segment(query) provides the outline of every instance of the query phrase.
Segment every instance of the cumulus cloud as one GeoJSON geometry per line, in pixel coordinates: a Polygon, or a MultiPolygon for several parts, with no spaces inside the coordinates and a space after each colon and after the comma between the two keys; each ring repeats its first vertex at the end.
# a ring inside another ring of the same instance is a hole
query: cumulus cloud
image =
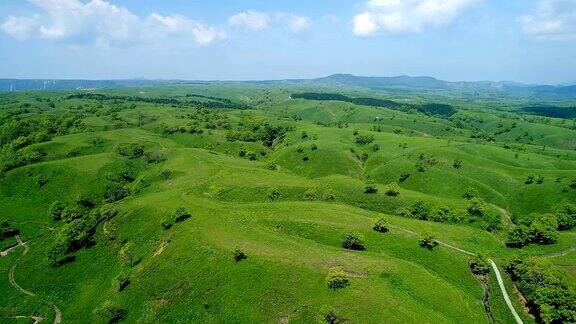
{"type": "Polygon", "coordinates": [[[141,44],[145,42],[163,41],[171,37],[177,37],[184,41],[188,40],[201,45],[206,45],[225,37],[224,32],[215,28],[181,15],[173,15],[165,16],[155,13],[145,17],[140,17],[130,11],[126,8],[114,5],[105,0],[91,0],[87,2],[76,0],[27,0],[40,10],[39,14],[28,17],[10,17],[0,26],[5,33],[17,39],[24,39],[31,36],[68,42],[75,45],[96,44],[107,46],[129,46],[141,44]]]}
{"type": "Polygon", "coordinates": [[[237,27],[242,29],[246,31],[259,31],[267,29],[269,26],[270,18],[268,14],[262,12],[254,11],[248,10],[250,11],[241,12],[234,15],[229,18],[228,22],[230,26],[237,27]]]}
{"type": "Polygon", "coordinates": [[[453,21],[465,10],[466,10],[479,0],[369,0],[365,5],[365,10],[354,17],[353,22],[353,32],[356,36],[367,37],[383,34],[401,34],[418,33],[422,32],[427,28],[438,28],[449,24],[453,21]]]}
{"type": "Polygon", "coordinates": [[[307,17],[303,16],[298,16],[293,14],[287,13],[281,13],[277,15],[277,19],[284,28],[286,30],[291,34],[299,34],[310,28],[311,24],[311,20],[307,17]]]}
{"type": "Polygon", "coordinates": [[[21,40],[27,39],[33,31],[37,26],[36,20],[30,18],[9,16],[0,26],[0,30],[1,29],[8,35],[16,39],[21,40]]]}
{"type": "Polygon", "coordinates": [[[540,40],[563,40],[576,38],[576,0],[542,0],[539,4],[535,13],[521,16],[517,19],[521,23],[523,32],[540,40]]]}

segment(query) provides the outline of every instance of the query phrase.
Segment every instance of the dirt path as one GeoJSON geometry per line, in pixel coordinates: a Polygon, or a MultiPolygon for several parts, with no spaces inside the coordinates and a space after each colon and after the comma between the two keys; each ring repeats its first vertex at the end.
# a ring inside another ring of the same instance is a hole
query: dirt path
{"type": "MultiPolygon", "coordinates": [[[[15,279],[14,272],[17,265],[17,261],[9,268],[8,275],[8,280],[10,285],[23,294],[32,297],[39,297],[34,293],[30,291],[25,289],[16,282],[15,279]]],[[[28,253],[29,249],[28,243],[22,241],[19,236],[15,236],[18,243],[16,246],[2,252],[2,257],[6,256],[10,252],[14,250],[14,248],[21,247],[21,245],[24,249],[22,256],[24,256],[28,253]]],[[[54,309],[55,315],[53,324],[60,324],[62,315],[60,309],[52,302],[42,298],[39,298],[42,302],[50,306],[54,309]]],[[[39,316],[16,316],[15,318],[30,318],[34,320],[34,323],[38,323],[44,320],[44,318],[39,316]]]]}
{"type": "Polygon", "coordinates": [[[488,259],[489,263],[490,262],[493,269],[497,278],[497,281],[499,285],[507,305],[515,319],[517,324],[523,324],[523,322],[521,318],[520,318],[512,304],[505,287],[499,270],[497,266],[492,259],[488,259]]]}
{"type": "MultiPolygon", "coordinates": [[[[517,313],[513,306],[505,287],[499,270],[493,260],[488,259],[492,266],[496,275],[498,284],[499,284],[501,291],[507,305],[515,319],[518,324],[523,324],[523,322],[517,313]]],[[[471,256],[474,256],[478,254],[468,251],[464,250],[446,243],[437,240],[438,244],[471,256]]],[[[418,235],[416,232],[396,226],[390,225],[391,228],[394,228],[411,234],[418,235]]]]}

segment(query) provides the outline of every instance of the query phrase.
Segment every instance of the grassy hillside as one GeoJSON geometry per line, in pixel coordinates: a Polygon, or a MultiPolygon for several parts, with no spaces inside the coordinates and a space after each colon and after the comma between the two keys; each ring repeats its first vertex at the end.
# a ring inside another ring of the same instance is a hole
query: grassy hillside
{"type": "Polygon", "coordinates": [[[85,92],[29,92],[0,94],[0,219],[4,225],[0,243],[1,251],[17,246],[0,259],[1,319],[36,316],[58,323],[57,308],[64,322],[330,322],[416,322],[421,323],[482,322],[514,323],[493,273],[474,274],[469,266],[473,253],[495,261],[503,275],[514,306],[525,322],[567,320],[569,315],[542,313],[551,304],[574,311],[574,302],[534,299],[529,280],[516,274],[522,260],[550,260],[543,269],[566,275],[554,288],[573,295],[576,211],[569,208],[576,200],[576,132],[568,120],[534,119],[511,106],[505,116],[481,104],[463,105],[458,97],[449,102],[455,114],[436,114],[414,108],[438,102],[414,94],[398,99],[374,92],[341,94],[347,98],[369,98],[399,101],[406,109],[392,109],[369,100],[342,102],[313,97],[291,98],[291,94],[304,92],[301,87],[232,84],[224,85],[185,85],[85,92]],[[346,280],[340,289],[328,287],[327,274],[336,271],[346,280]],[[347,233],[360,240],[363,250],[343,248],[343,238],[347,233]],[[535,320],[525,312],[523,302],[514,292],[516,284],[532,305],[535,320]],[[387,231],[374,231],[373,223],[384,217],[387,231]]]}

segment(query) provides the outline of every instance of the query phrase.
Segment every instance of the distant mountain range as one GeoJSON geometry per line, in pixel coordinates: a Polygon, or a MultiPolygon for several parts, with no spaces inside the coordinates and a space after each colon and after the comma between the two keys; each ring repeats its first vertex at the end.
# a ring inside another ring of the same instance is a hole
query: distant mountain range
{"type": "MultiPolygon", "coordinates": [[[[549,85],[532,85],[510,82],[493,82],[489,81],[467,82],[450,82],[426,76],[414,77],[410,76],[376,77],[355,76],[350,74],[335,74],[327,77],[315,79],[273,80],[265,81],[246,81],[247,83],[277,85],[292,85],[326,87],[362,88],[366,89],[392,91],[412,91],[455,92],[472,95],[506,95],[554,100],[576,99],[576,84],[569,84],[555,86],[549,85]]],[[[92,89],[138,87],[162,85],[207,84],[227,81],[197,81],[175,80],[145,80],[141,79],[127,80],[50,80],[28,79],[0,79],[0,91],[54,90],[79,89],[92,89]]]]}

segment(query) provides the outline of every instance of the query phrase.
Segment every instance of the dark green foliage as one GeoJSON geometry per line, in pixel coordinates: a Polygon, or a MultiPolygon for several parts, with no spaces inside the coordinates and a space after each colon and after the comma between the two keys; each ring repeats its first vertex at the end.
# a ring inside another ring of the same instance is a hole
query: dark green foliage
{"type": "Polygon", "coordinates": [[[388,232],[389,230],[390,225],[389,222],[384,219],[385,218],[379,217],[381,218],[377,219],[373,225],[372,229],[377,232],[384,233],[388,232]]]}
{"type": "Polygon", "coordinates": [[[467,210],[471,215],[479,217],[483,216],[486,212],[486,205],[485,203],[482,199],[475,197],[471,199],[467,207],[467,210]]]}
{"type": "Polygon", "coordinates": [[[65,208],[65,206],[62,202],[58,201],[53,201],[48,210],[48,216],[52,219],[57,221],[62,219],[62,214],[65,208]]]}
{"type": "Polygon", "coordinates": [[[343,236],[342,247],[348,249],[353,250],[357,250],[361,251],[365,250],[365,248],[362,242],[359,234],[348,232],[350,233],[345,233],[343,236]]]}
{"type": "Polygon", "coordinates": [[[483,256],[479,255],[471,259],[469,263],[470,268],[472,273],[479,275],[484,276],[490,273],[490,265],[488,261],[483,256]]]}
{"type": "Polygon", "coordinates": [[[576,288],[573,282],[570,282],[564,273],[559,270],[547,259],[528,258],[526,259],[519,258],[514,260],[508,265],[507,270],[511,275],[518,287],[530,304],[534,306],[539,321],[545,323],[571,323],[576,322],[576,288]]]}
{"type": "Polygon", "coordinates": [[[370,135],[356,135],[355,140],[356,143],[360,145],[366,145],[372,143],[374,140],[374,136],[370,135]]]}
{"type": "Polygon", "coordinates": [[[400,188],[397,183],[393,182],[388,185],[387,185],[385,193],[387,196],[396,197],[400,195],[400,188]]]}
{"type": "Polygon", "coordinates": [[[436,240],[434,236],[430,233],[423,233],[420,238],[419,241],[419,245],[430,250],[434,249],[439,244],[436,240]]]}
{"type": "Polygon", "coordinates": [[[518,226],[508,231],[506,244],[508,247],[512,247],[517,248],[522,247],[530,243],[532,239],[531,234],[529,227],[522,225],[518,225],[518,226]]]}
{"type": "Polygon", "coordinates": [[[109,301],[107,301],[99,308],[94,313],[102,320],[108,323],[115,323],[120,321],[126,317],[128,313],[125,309],[117,305],[116,305],[109,301]]]}
{"type": "Polygon", "coordinates": [[[178,207],[173,213],[174,222],[177,223],[183,222],[184,221],[191,217],[191,214],[187,212],[187,210],[183,207],[178,207]]]}
{"type": "Polygon", "coordinates": [[[454,160],[452,165],[454,165],[452,166],[456,169],[460,169],[462,166],[462,161],[460,160],[454,160]]]}
{"type": "Polygon", "coordinates": [[[534,114],[542,116],[560,118],[564,118],[568,119],[572,118],[576,118],[576,107],[568,107],[546,106],[541,105],[539,106],[530,106],[522,108],[523,111],[534,114]]]}
{"type": "Polygon", "coordinates": [[[399,179],[400,182],[404,182],[409,178],[411,174],[409,173],[402,173],[399,179]]]}
{"type": "Polygon", "coordinates": [[[573,179],[570,183],[569,187],[573,189],[576,189],[576,179],[573,179]]]}
{"type": "Polygon", "coordinates": [[[378,188],[376,187],[374,183],[370,182],[369,182],[365,185],[364,192],[364,193],[369,194],[373,194],[378,192],[378,188]]]}
{"type": "Polygon", "coordinates": [[[465,189],[462,195],[463,198],[466,199],[471,200],[472,198],[479,197],[479,195],[478,191],[474,188],[468,188],[466,189],[465,189]]]}
{"type": "Polygon", "coordinates": [[[530,184],[534,183],[536,176],[534,175],[528,175],[524,182],[526,184],[530,184]]]}
{"type": "Polygon", "coordinates": [[[327,275],[325,280],[328,287],[328,288],[333,289],[340,289],[349,286],[349,280],[344,270],[340,267],[331,267],[327,275]]]}
{"type": "Polygon", "coordinates": [[[2,219],[0,219],[0,239],[11,237],[18,234],[19,233],[18,229],[15,228],[10,225],[9,221],[2,219]]]}
{"type": "Polygon", "coordinates": [[[116,287],[118,291],[123,291],[130,283],[130,276],[124,273],[119,273],[114,279],[114,284],[116,287]]]}
{"type": "Polygon", "coordinates": [[[281,196],[281,192],[280,189],[276,188],[272,188],[268,194],[268,200],[269,198],[272,202],[281,196]]]}
{"type": "Polygon", "coordinates": [[[429,216],[429,220],[436,222],[445,222],[456,221],[458,220],[456,216],[448,207],[441,207],[433,209],[429,216]]]}
{"type": "Polygon", "coordinates": [[[506,244],[509,247],[513,247],[518,248],[532,243],[541,244],[552,244],[557,242],[559,234],[558,234],[557,229],[559,226],[556,216],[552,214],[543,214],[545,215],[532,214],[530,220],[524,222],[525,224],[518,225],[518,226],[508,232],[508,238],[506,244]]]}
{"type": "Polygon", "coordinates": [[[558,222],[558,230],[570,230],[576,227],[576,205],[570,204],[564,204],[556,208],[556,215],[558,222]]]}
{"type": "Polygon", "coordinates": [[[106,186],[103,197],[106,202],[110,203],[118,201],[123,199],[129,196],[129,191],[125,188],[119,184],[115,183],[107,186],[106,186]]]}
{"type": "Polygon", "coordinates": [[[235,262],[239,262],[245,259],[247,259],[247,256],[244,252],[239,249],[235,249],[232,254],[233,255],[233,259],[235,262]]]}
{"type": "Polygon", "coordinates": [[[116,154],[117,153],[130,159],[142,157],[144,154],[144,148],[142,145],[134,143],[129,143],[125,144],[121,144],[115,147],[116,154]]]}
{"type": "Polygon", "coordinates": [[[352,98],[341,94],[331,93],[301,93],[297,94],[292,94],[290,98],[297,99],[316,100],[325,101],[329,100],[334,101],[340,101],[352,103],[358,105],[387,108],[408,111],[414,109],[423,113],[431,116],[435,115],[445,117],[450,117],[458,111],[451,106],[446,104],[433,103],[418,105],[404,105],[391,100],[372,98],[352,98]]]}

